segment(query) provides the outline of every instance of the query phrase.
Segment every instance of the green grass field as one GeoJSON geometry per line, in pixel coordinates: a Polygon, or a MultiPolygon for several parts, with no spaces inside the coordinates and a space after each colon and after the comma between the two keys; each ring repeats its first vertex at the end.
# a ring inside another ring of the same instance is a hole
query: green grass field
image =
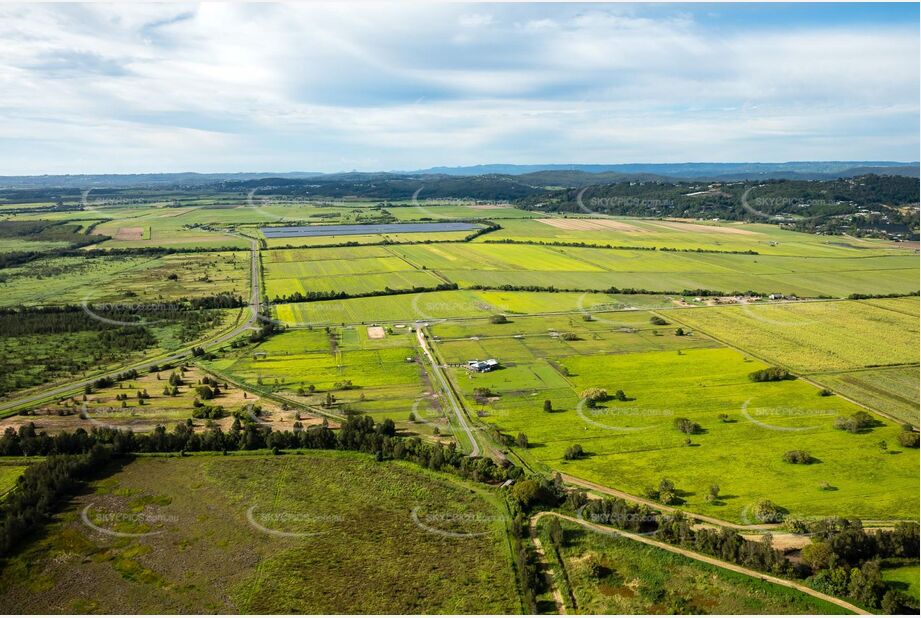
{"type": "Polygon", "coordinates": [[[919,422],[919,403],[921,399],[919,395],[919,368],[915,366],[859,370],[839,373],[813,374],[810,378],[844,396],[850,398],[875,410],[881,411],[917,426],[919,422]]]}
{"type": "Polygon", "coordinates": [[[884,309],[861,301],[800,303],[732,306],[694,309],[671,312],[668,316],[679,322],[701,330],[739,348],[802,372],[844,370],[883,365],[917,363],[919,359],[917,341],[919,337],[918,319],[906,311],[910,308],[917,310],[918,298],[910,297],[890,303],[894,308],[907,310],[884,309]]]}
{"type": "MultiPolygon", "coordinates": [[[[560,556],[579,614],[845,614],[845,610],[800,592],[703,563],[617,536],[588,531],[573,523],[563,522],[564,542],[560,556]],[[600,566],[593,574],[592,566],[600,566]]],[[[560,563],[547,532],[549,522],[545,520],[539,524],[544,547],[555,573],[561,573],[560,563]]],[[[568,589],[562,576],[555,578],[568,589]]]]}
{"type": "Polygon", "coordinates": [[[592,314],[619,309],[663,306],[668,302],[664,297],[653,295],[617,295],[584,293],[510,292],[461,290],[326,301],[275,305],[276,318],[290,325],[315,326],[364,323],[429,321],[451,318],[480,318],[498,314],[509,314],[571,312],[592,314]]]}
{"type": "Polygon", "coordinates": [[[15,487],[18,480],[22,473],[26,470],[27,466],[22,464],[21,460],[13,460],[8,463],[0,459],[0,501],[10,491],[15,487]]]}
{"type": "Polygon", "coordinates": [[[794,303],[705,308],[668,312],[668,316],[683,324],[703,331],[749,353],[790,368],[839,393],[871,408],[918,425],[919,400],[918,381],[918,298],[909,298],[811,303],[794,303]],[[884,367],[887,365],[908,365],[903,367],[884,367]]]}
{"type": "MultiPolygon", "coordinates": [[[[918,505],[918,451],[899,447],[896,437],[900,429],[890,421],[856,436],[832,428],[834,419],[860,410],[839,397],[820,397],[817,388],[803,381],[752,383],[746,375],[764,365],[703,337],[677,337],[665,327],[652,328],[648,323],[610,327],[609,332],[580,331],[576,323],[561,326],[576,329],[577,341],[561,341],[549,334],[502,337],[438,339],[437,348],[445,361],[461,363],[468,358],[498,358],[505,368],[482,375],[459,368],[449,370],[471,410],[512,437],[525,432],[530,444],[523,456],[539,465],[640,495],[667,476],[683,491],[683,508],[744,522],[749,505],[766,497],[799,516],[857,516],[867,518],[912,517],[918,505]],[[610,401],[595,410],[580,404],[580,391],[594,387],[625,391],[628,401],[610,401]],[[809,451],[819,462],[801,467],[782,462],[783,452],[795,448],[809,451]],[[703,431],[686,446],[685,435],[672,426],[678,416],[701,424],[703,431]],[[580,444],[589,455],[582,460],[566,461],[563,454],[572,444],[580,444]],[[704,499],[710,484],[720,484],[723,499],[709,503],[704,499]],[[476,388],[489,389],[491,396],[476,397],[476,388]],[[545,400],[551,401],[553,412],[542,411],[545,400]],[[878,445],[882,439],[888,443],[884,453],[878,445]],[[717,418],[726,413],[728,423],[717,418]]],[[[458,335],[462,333],[445,324],[433,327],[433,334],[458,335]]],[[[505,326],[510,332],[522,329],[523,318],[505,326]]]]}
{"type": "Polygon", "coordinates": [[[482,285],[487,286],[515,285],[552,286],[580,289],[634,288],[650,290],[679,292],[686,289],[707,289],[727,292],[752,290],[766,294],[776,292],[806,296],[844,296],[856,292],[891,292],[908,293],[917,288],[918,268],[917,258],[908,253],[873,256],[819,257],[811,256],[731,255],[526,245],[470,243],[443,245],[411,245],[394,247],[394,252],[462,286],[482,285]]]}
{"type": "Polygon", "coordinates": [[[520,610],[501,508],[491,491],[407,465],[378,463],[366,455],[326,452],[310,452],[276,457],[254,454],[228,456],[142,457],[94,484],[89,492],[76,498],[41,536],[4,565],[0,579],[0,606],[10,613],[461,613],[516,613],[520,610]],[[93,530],[80,518],[84,508],[91,524],[129,534],[156,533],[137,537],[115,537],[93,530]],[[431,529],[474,536],[444,537],[431,529]]]}
{"type": "Polygon", "coordinates": [[[358,326],[332,330],[329,334],[324,329],[287,331],[260,345],[251,354],[225,357],[205,365],[256,388],[277,392],[308,405],[322,407],[329,393],[337,399],[328,411],[340,415],[346,408],[370,415],[378,420],[391,417],[402,430],[429,435],[435,425],[408,423],[410,412],[414,411],[419,419],[430,420],[448,434],[449,428],[441,410],[431,398],[431,389],[425,369],[417,359],[414,337],[407,328],[394,328],[382,339],[369,339],[366,327],[358,326]]]}
{"type": "Polygon", "coordinates": [[[884,565],[882,572],[882,577],[884,581],[896,584],[897,587],[915,599],[919,599],[919,564],[907,565],[892,566],[884,565]]]}
{"type": "Polygon", "coordinates": [[[896,254],[911,255],[910,250],[880,240],[818,236],[784,230],[774,225],[725,222],[720,223],[696,221],[691,222],[605,217],[600,224],[587,216],[570,216],[563,218],[546,218],[502,221],[502,229],[479,240],[510,239],[521,241],[566,242],[580,242],[628,246],[665,247],[680,249],[702,249],[722,251],[755,251],[762,255],[810,256],[821,257],[854,257],[883,254],[896,254]]]}
{"type": "Polygon", "coordinates": [[[143,256],[110,256],[93,252],[85,257],[58,257],[41,259],[21,266],[5,269],[0,284],[0,302],[3,306],[96,303],[157,304],[183,298],[208,296],[224,292],[247,297],[249,289],[249,254],[241,252],[217,252],[211,253],[173,254],[159,257],[143,256]]]}

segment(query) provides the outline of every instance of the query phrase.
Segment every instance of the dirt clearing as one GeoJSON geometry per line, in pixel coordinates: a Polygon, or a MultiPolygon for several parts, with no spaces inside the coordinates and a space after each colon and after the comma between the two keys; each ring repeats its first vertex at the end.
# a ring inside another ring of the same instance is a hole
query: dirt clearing
{"type": "Polygon", "coordinates": [[[679,231],[725,234],[750,235],[756,235],[756,232],[735,227],[699,224],[670,221],[658,221],[654,222],[650,221],[649,224],[674,230],[679,231]]]}
{"type": "Polygon", "coordinates": [[[144,227],[123,227],[119,228],[115,236],[115,240],[143,240],[145,229],[144,227]]]}
{"type": "Polygon", "coordinates": [[[386,334],[384,328],[379,326],[371,326],[367,328],[368,337],[371,339],[384,339],[386,334]]]}
{"type": "Polygon", "coordinates": [[[537,219],[537,221],[560,229],[582,231],[594,231],[613,230],[627,232],[645,232],[643,229],[621,221],[606,219],[573,219],[551,218],[549,219],[537,219]]]}

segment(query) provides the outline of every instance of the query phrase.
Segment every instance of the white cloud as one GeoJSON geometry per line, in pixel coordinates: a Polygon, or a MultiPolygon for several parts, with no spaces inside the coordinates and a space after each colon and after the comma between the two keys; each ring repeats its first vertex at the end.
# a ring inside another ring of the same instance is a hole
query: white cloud
{"type": "Polygon", "coordinates": [[[918,148],[918,32],[898,24],[862,26],[853,24],[781,29],[754,23],[712,28],[706,15],[689,15],[685,7],[647,14],[626,6],[354,4],[247,5],[207,3],[199,5],[69,5],[3,6],[0,10],[0,167],[7,173],[190,170],[270,170],[407,169],[440,164],[710,160],[915,159],[918,148]]]}

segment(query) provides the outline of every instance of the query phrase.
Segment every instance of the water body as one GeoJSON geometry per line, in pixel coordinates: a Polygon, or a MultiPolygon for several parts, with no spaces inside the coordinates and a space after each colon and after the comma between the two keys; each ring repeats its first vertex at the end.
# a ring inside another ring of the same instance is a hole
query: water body
{"type": "Polygon", "coordinates": [[[438,232],[471,231],[479,228],[477,224],[460,222],[437,222],[433,223],[379,224],[322,225],[283,227],[264,227],[260,229],[266,238],[312,237],[323,236],[356,235],[405,233],[438,232]]]}

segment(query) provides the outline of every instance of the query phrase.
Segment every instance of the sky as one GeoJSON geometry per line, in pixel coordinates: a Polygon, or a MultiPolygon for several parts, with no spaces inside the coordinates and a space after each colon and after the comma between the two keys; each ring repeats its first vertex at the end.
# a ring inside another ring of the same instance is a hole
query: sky
{"type": "Polygon", "coordinates": [[[82,173],[407,170],[443,165],[726,161],[886,160],[917,161],[919,156],[919,4],[469,4],[364,2],[351,4],[0,4],[0,175],[82,173]]]}

